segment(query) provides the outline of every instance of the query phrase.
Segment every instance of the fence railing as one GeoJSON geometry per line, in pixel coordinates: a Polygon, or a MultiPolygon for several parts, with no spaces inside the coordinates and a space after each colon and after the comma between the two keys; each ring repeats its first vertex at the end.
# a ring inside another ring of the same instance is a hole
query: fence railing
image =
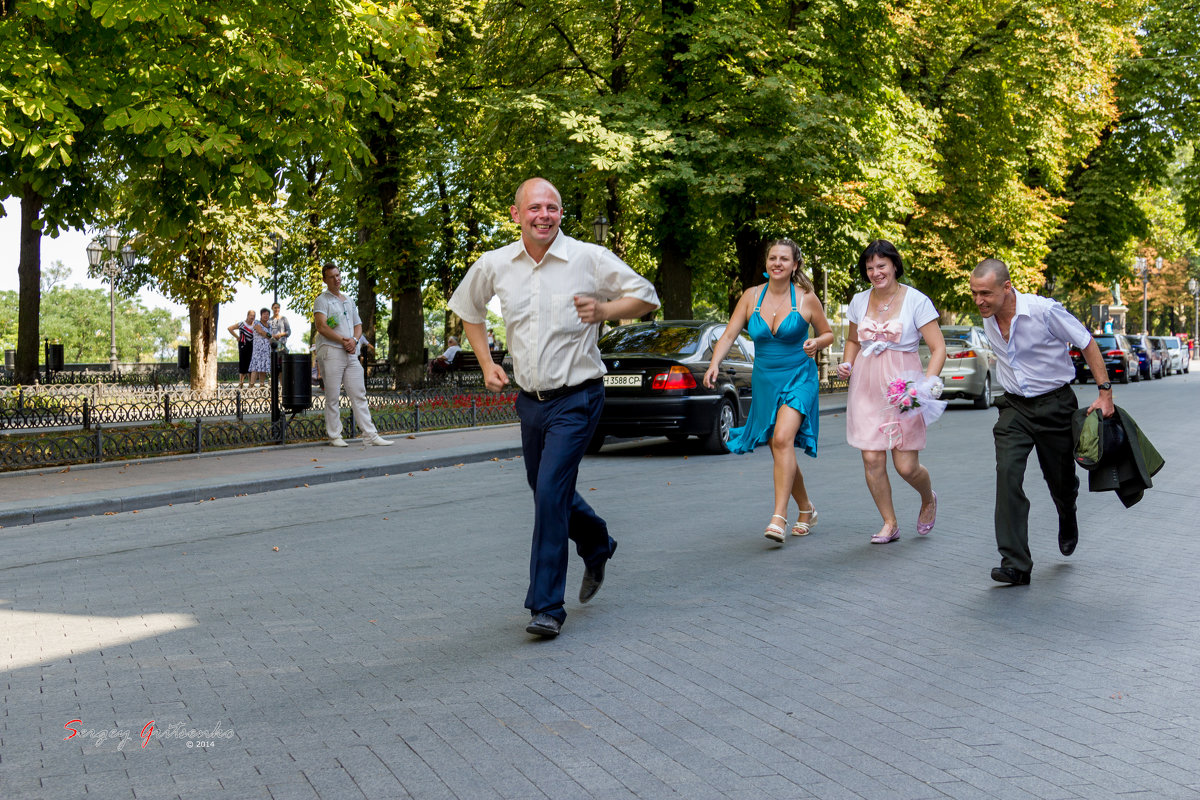
{"type": "MultiPolygon", "coordinates": [[[[326,437],[323,409],[273,421],[269,418],[269,400],[255,398],[255,412],[262,408],[262,417],[225,419],[198,415],[177,415],[149,426],[132,426],[92,420],[91,427],[67,431],[16,432],[0,436],[0,471],[192,453],[304,441],[319,441],[326,437]]],[[[373,421],[380,433],[414,433],[419,431],[510,423],[517,421],[514,405],[515,393],[488,394],[423,391],[368,396],[373,421]]],[[[358,435],[352,414],[342,412],[345,435],[352,439],[358,435]]]]}

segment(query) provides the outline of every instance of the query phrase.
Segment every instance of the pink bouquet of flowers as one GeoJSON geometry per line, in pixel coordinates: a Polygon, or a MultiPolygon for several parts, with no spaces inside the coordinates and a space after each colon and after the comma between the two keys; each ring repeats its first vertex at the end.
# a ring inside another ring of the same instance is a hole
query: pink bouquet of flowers
{"type": "Polygon", "coordinates": [[[888,383],[886,393],[888,403],[902,413],[921,407],[921,403],[918,397],[918,391],[913,381],[897,377],[888,383]]]}
{"type": "Polygon", "coordinates": [[[896,377],[886,385],[886,402],[901,414],[916,410],[925,420],[926,424],[931,424],[938,419],[947,405],[946,401],[940,400],[942,385],[940,378],[929,378],[920,373],[910,372],[896,377]]]}

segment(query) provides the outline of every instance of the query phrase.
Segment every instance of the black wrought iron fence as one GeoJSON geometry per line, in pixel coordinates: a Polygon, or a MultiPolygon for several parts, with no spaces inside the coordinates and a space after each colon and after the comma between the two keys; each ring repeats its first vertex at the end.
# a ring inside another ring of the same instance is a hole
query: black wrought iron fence
{"type": "MultiPolygon", "coordinates": [[[[94,422],[91,428],[69,431],[17,432],[0,436],[0,471],[191,453],[305,441],[319,441],[326,438],[323,410],[290,417],[285,416],[273,425],[267,412],[260,418],[233,419],[196,417],[179,422],[178,417],[148,426],[133,426],[94,422]]],[[[430,390],[385,396],[371,395],[372,419],[380,433],[405,433],[516,422],[513,394],[442,394],[430,390]]],[[[342,410],[343,426],[347,436],[354,439],[358,434],[352,414],[342,410]]]]}

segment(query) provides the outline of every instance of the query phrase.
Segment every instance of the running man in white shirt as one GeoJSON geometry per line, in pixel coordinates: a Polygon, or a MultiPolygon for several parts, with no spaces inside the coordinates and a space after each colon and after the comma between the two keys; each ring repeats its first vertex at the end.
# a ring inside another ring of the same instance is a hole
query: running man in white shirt
{"type": "Polygon", "coordinates": [[[1079,482],[1075,472],[1071,418],[1079,403],[1070,385],[1076,373],[1068,350],[1072,343],[1081,349],[1098,385],[1099,395],[1088,410],[1099,409],[1106,418],[1114,413],[1111,387],[1100,349],[1086,328],[1058,302],[1050,298],[1020,293],[1013,288],[1007,266],[997,259],[985,259],[975,269],[970,280],[972,296],[983,317],[985,333],[997,358],[997,374],[1006,393],[995,402],[1000,414],[993,429],[997,467],[995,511],[995,534],[1002,565],[992,570],[992,580],[1022,586],[1030,582],[1032,558],[1028,542],[1029,502],[1022,488],[1029,452],[1036,447],[1039,463],[1058,512],[1060,553],[1069,557],[1079,541],[1076,510],[1079,482]]]}
{"type": "Polygon", "coordinates": [[[497,392],[509,383],[506,371],[492,360],[487,344],[486,309],[493,296],[499,297],[519,393],[515,404],[521,423],[523,452],[528,482],[534,493],[535,513],[529,587],[525,604],[533,616],[526,632],[544,637],[556,637],[566,616],[564,601],[569,539],[586,565],[579,599],[586,604],[603,583],[605,566],[617,547],[604,522],[575,490],[578,467],[597,425],[604,401],[604,366],[597,345],[599,322],[640,317],[659,307],[654,287],[604,247],[574,240],[559,231],[563,212],[559,190],[542,178],[524,181],[509,212],[521,230],[521,240],[484,254],[470,269],[448,305],[464,322],[464,331],[478,358],[487,387],[497,392]]]}

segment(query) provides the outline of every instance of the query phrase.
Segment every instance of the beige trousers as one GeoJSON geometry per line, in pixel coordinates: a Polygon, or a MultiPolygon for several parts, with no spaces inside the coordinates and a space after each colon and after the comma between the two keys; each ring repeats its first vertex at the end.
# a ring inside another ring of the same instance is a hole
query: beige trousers
{"type": "Polygon", "coordinates": [[[327,434],[331,440],[340,437],[342,432],[342,424],[340,414],[340,396],[343,385],[350,402],[356,425],[361,436],[368,439],[377,435],[369,410],[366,398],[364,372],[361,364],[355,355],[337,347],[322,346],[318,351],[320,373],[324,383],[325,407],[324,411],[327,434]]]}

